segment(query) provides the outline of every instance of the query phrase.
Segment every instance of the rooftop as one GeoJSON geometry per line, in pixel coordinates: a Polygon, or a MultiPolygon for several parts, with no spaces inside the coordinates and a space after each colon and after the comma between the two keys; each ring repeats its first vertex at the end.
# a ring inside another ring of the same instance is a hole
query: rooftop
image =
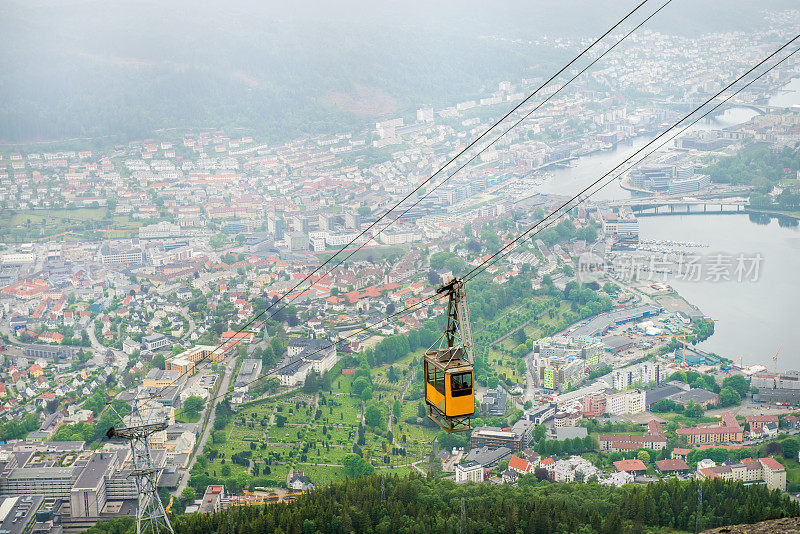
{"type": "Polygon", "coordinates": [[[646,471],[647,469],[646,465],[642,461],[638,459],[631,459],[627,460],[622,460],[614,462],[615,468],[619,471],[631,472],[640,471],[646,471]]]}

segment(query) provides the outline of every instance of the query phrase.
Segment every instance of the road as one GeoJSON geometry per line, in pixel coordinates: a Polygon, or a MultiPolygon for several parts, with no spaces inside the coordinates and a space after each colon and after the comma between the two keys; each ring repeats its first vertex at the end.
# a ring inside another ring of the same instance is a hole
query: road
{"type": "MultiPolygon", "coordinates": [[[[94,324],[91,322],[85,327],[92,347],[95,351],[95,360],[100,366],[105,365],[105,355],[109,348],[100,343],[95,334],[94,324]]],[[[111,350],[114,355],[114,364],[117,368],[120,375],[124,371],[128,361],[128,356],[123,352],[117,349],[111,348],[111,350]]]]}
{"type": "Polygon", "coordinates": [[[191,333],[196,331],[196,325],[194,320],[188,308],[183,305],[180,309],[181,315],[187,320],[188,324],[188,328],[180,339],[184,339],[188,337],[191,333]]]}
{"type": "Polygon", "coordinates": [[[225,372],[220,387],[217,394],[214,398],[212,405],[206,408],[207,420],[202,436],[200,437],[188,463],[184,473],[174,494],[178,497],[187,486],[190,472],[197,458],[199,452],[203,450],[205,445],[213,430],[213,423],[214,425],[216,407],[222,399],[230,384],[232,377],[233,366],[229,362],[224,366],[225,372]]]}

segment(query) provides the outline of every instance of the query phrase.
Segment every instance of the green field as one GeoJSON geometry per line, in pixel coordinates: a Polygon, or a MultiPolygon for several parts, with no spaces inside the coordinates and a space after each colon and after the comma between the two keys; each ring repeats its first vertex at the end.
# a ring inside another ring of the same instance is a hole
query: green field
{"type": "Polygon", "coordinates": [[[18,242],[50,238],[57,240],[68,240],[103,239],[108,237],[108,228],[111,228],[111,238],[124,238],[133,236],[138,232],[138,228],[154,221],[134,219],[127,215],[113,215],[108,219],[106,207],[95,208],[60,209],[44,210],[37,209],[23,210],[5,210],[0,220],[0,240],[8,242],[18,242]]]}
{"type": "MultiPolygon", "coordinates": [[[[352,376],[340,374],[332,380],[331,390],[310,395],[297,391],[239,407],[224,430],[225,442],[211,445],[218,457],[209,462],[208,476],[221,476],[222,465],[229,465],[231,478],[238,475],[265,476],[279,483],[293,469],[302,471],[313,484],[321,484],[344,479],[346,475],[342,462],[346,455],[352,452],[362,418],[363,401],[351,394],[352,376]],[[250,455],[251,467],[231,464],[232,455],[245,452],[250,455]],[[269,476],[263,473],[268,464],[269,476]]],[[[371,370],[373,400],[384,412],[384,425],[373,429],[366,427],[360,448],[364,455],[378,470],[404,475],[410,472],[409,465],[429,453],[437,429],[416,424],[420,402],[420,385],[413,381],[403,404],[399,422],[394,422],[388,427],[388,417],[411,377],[416,381],[421,351],[394,362],[391,374],[396,379],[390,380],[390,365],[384,365],[371,370]],[[405,448],[405,455],[399,452],[398,448],[405,448]]]]}

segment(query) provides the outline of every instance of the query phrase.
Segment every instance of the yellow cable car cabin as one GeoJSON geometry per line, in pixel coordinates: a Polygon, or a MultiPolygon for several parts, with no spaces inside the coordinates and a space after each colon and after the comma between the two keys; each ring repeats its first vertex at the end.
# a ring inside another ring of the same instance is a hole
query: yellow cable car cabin
{"type": "Polygon", "coordinates": [[[466,297],[464,280],[452,278],[437,290],[438,294],[448,293],[447,327],[440,340],[438,349],[432,347],[424,355],[425,389],[424,393],[428,411],[428,416],[442,428],[449,432],[454,432],[471,430],[470,420],[474,412],[474,381],[472,359],[472,339],[466,297]]]}
{"type": "Polygon", "coordinates": [[[427,352],[424,359],[425,373],[425,398],[429,408],[429,416],[444,429],[451,432],[470,430],[470,419],[474,412],[473,365],[463,358],[464,352],[463,347],[451,347],[427,352]]]}

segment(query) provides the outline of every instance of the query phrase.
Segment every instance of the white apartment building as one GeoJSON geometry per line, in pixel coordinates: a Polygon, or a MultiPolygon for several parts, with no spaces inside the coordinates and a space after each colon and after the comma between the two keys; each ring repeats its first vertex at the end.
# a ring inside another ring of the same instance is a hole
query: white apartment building
{"type": "Polygon", "coordinates": [[[166,221],[161,221],[161,222],[150,225],[139,227],[139,239],[155,239],[173,237],[180,235],[180,226],[166,221]]]}
{"type": "Polygon", "coordinates": [[[613,386],[615,390],[621,391],[637,383],[643,386],[651,382],[661,383],[667,379],[669,371],[666,367],[657,363],[648,361],[642,363],[637,366],[632,366],[621,369],[615,369],[612,374],[613,386]]]}
{"type": "Polygon", "coordinates": [[[640,413],[645,411],[645,393],[643,390],[633,389],[606,396],[606,412],[611,415],[619,415],[640,413]]]}
{"type": "Polygon", "coordinates": [[[29,263],[33,263],[36,259],[36,255],[32,253],[7,253],[0,256],[0,262],[4,265],[21,265],[29,263]]]}
{"type": "Polygon", "coordinates": [[[640,384],[645,385],[651,382],[661,383],[667,379],[668,375],[668,370],[662,365],[655,362],[646,361],[640,364],[639,377],[640,384]]]}
{"type": "Polygon", "coordinates": [[[484,480],[484,473],[482,465],[474,461],[468,461],[470,462],[460,463],[456,465],[455,474],[455,479],[456,483],[464,483],[469,482],[482,483],[484,480]]]}

